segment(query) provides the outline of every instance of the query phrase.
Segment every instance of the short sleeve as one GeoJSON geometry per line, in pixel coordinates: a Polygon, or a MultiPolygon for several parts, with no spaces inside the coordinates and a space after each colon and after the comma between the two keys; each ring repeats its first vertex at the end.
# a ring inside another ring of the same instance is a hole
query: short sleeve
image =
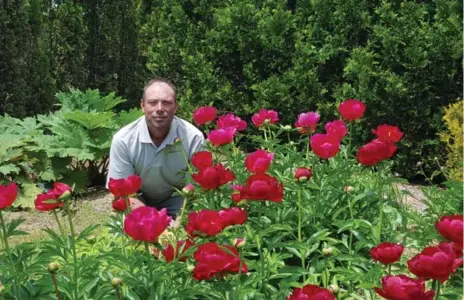
{"type": "Polygon", "coordinates": [[[198,135],[193,139],[191,148],[189,155],[189,159],[197,152],[204,150],[206,150],[206,146],[205,139],[203,136],[204,135],[198,135]]]}
{"type": "Polygon", "coordinates": [[[125,178],[129,176],[134,174],[134,168],[129,157],[129,153],[127,148],[125,144],[120,140],[114,137],[110,149],[109,164],[107,182],[106,186],[108,187],[108,183],[110,178],[117,179],[125,178]]]}

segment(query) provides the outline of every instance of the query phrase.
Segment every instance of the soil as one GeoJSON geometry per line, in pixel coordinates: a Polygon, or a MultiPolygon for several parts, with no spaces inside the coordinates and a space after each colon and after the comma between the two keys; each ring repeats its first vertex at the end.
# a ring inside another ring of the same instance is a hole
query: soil
{"type": "MultiPolygon", "coordinates": [[[[93,223],[103,223],[107,220],[109,216],[113,214],[111,204],[113,197],[103,188],[91,190],[87,195],[76,201],[76,214],[74,219],[78,231],[83,229],[93,223]]],[[[29,233],[29,236],[13,237],[13,243],[31,241],[46,235],[41,229],[48,227],[58,229],[55,219],[53,214],[40,212],[33,210],[27,211],[13,211],[5,214],[7,220],[17,219],[21,217],[25,219],[24,223],[20,225],[18,229],[29,233]]],[[[407,191],[407,193],[401,193],[402,197],[398,200],[403,204],[408,205],[421,212],[425,210],[426,206],[422,201],[424,196],[420,185],[402,184],[396,185],[400,191],[407,191]]],[[[67,217],[59,216],[63,223],[67,224],[67,217]]]]}

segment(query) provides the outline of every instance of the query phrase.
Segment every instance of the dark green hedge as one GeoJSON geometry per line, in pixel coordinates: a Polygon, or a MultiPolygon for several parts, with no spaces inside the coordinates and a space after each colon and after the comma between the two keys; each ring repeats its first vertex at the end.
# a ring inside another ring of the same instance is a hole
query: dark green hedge
{"type": "MultiPolygon", "coordinates": [[[[439,141],[436,133],[443,129],[443,108],[462,96],[462,2],[449,0],[427,1],[323,0],[291,1],[265,0],[116,0],[107,2],[90,0],[64,1],[18,0],[20,1],[0,1],[0,111],[20,118],[52,110],[53,94],[70,88],[97,88],[104,93],[115,92],[128,100],[122,108],[137,107],[144,81],[151,76],[162,76],[172,79],[178,87],[182,105],[181,114],[189,117],[193,108],[203,104],[213,104],[223,111],[232,111],[246,118],[261,107],[278,109],[283,123],[293,123],[298,112],[316,110],[322,114],[322,121],[333,120],[336,105],[345,98],[358,98],[367,103],[368,109],[362,127],[373,128],[382,122],[400,126],[406,133],[397,157],[396,169],[403,175],[412,178],[417,172],[416,163],[421,161],[428,175],[438,168],[434,156],[443,161],[445,148],[439,141]]],[[[359,144],[373,137],[367,130],[356,134],[359,144]]]]}

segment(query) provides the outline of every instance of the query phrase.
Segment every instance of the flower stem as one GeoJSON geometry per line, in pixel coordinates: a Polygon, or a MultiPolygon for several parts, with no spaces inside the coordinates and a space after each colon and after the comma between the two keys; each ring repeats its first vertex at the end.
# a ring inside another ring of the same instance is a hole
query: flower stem
{"type": "Polygon", "coordinates": [[[53,284],[54,286],[57,299],[57,300],[61,300],[61,296],[59,290],[58,291],[58,286],[56,278],[56,274],[55,273],[51,273],[53,284]]]}
{"type": "Polygon", "coordinates": [[[116,292],[116,295],[118,300],[121,300],[121,296],[120,293],[119,288],[115,288],[116,292]]]}
{"type": "Polygon", "coordinates": [[[78,273],[77,258],[76,247],[75,232],[72,220],[72,217],[71,212],[69,206],[70,206],[70,202],[69,201],[66,205],[66,209],[71,233],[70,239],[71,245],[71,250],[73,255],[73,259],[74,265],[73,263],[74,271],[74,279],[73,277],[74,285],[74,295],[76,300],[79,298],[77,282],[78,273]]]}
{"type": "Polygon", "coordinates": [[[265,141],[267,142],[268,140],[267,135],[266,128],[263,128],[264,136],[265,141]]]}
{"type": "Polygon", "coordinates": [[[388,275],[391,275],[391,272],[392,266],[393,265],[389,264],[388,269],[388,275]]]}
{"type": "Polygon", "coordinates": [[[2,210],[0,210],[0,222],[2,227],[3,235],[2,233],[4,248],[5,246],[5,250],[9,258],[12,269],[15,270],[15,265],[12,259],[12,257],[8,242],[8,240],[6,228],[2,213],[2,210]]]}
{"type": "Polygon", "coordinates": [[[434,280],[433,283],[434,289],[436,293],[435,294],[435,298],[436,300],[439,299],[441,290],[441,281],[439,280],[434,280]]]}
{"type": "Polygon", "coordinates": [[[181,152],[183,156],[185,162],[187,166],[189,173],[192,174],[193,172],[192,170],[188,159],[184,148],[183,145],[182,141],[180,144],[181,152]]]}
{"type": "MultiPolygon", "coordinates": [[[[301,188],[299,188],[298,191],[298,240],[301,245],[302,242],[302,199],[302,195],[301,188]]],[[[306,270],[305,258],[303,255],[303,253],[301,253],[301,262],[302,268],[306,270]]],[[[304,281],[306,280],[306,276],[304,273],[303,276],[304,281]]]]}
{"type": "MultiPolygon", "coordinates": [[[[151,285],[150,284],[151,290],[151,295],[149,296],[154,296],[155,292],[154,285],[153,271],[150,265],[148,272],[149,272],[149,276],[151,285]]],[[[148,242],[145,242],[145,249],[149,257],[151,258],[151,254],[149,248],[148,242]]]]}
{"type": "Polygon", "coordinates": [[[56,212],[56,210],[52,210],[53,213],[58,226],[60,231],[61,235],[64,235],[65,233],[65,232],[61,223],[59,220],[59,218],[56,212]]]}

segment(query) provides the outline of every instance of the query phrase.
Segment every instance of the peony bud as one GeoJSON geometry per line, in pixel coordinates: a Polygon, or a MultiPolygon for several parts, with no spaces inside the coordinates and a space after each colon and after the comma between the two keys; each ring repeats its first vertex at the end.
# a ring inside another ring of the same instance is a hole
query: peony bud
{"type": "Polygon", "coordinates": [[[195,187],[191,184],[187,184],[182,190],[182,192],[183,196],[187,196],[192,195],[195,189],[195,187]]]}
{"type": "Polygon", "coordinates": [[[330,292],[335,295],[339,293],[340,289],[338,285],[336,284],[332,284],[328,286],[328,288],[329,292],[330,292]]]}
{"type": "Polygon", "coordinates": [[[111,283],[114,288],[118,288],[123,285],[123,280],[121,278],[115,277],[113,279],[112,277],[111,283]]]}
{"type": "Polygon", "coordinates": [[[246,240],[242,238],[237,238],[233,240],[233,245],[238,248],[243,248],[246,244],[246,240]]]}
{"type": "Polygon", "coordinates": [[[354,187],[350,186],[345,186],[344,188],[344,192],[348,193],[354,190],[354,187]]]}
{"type": "Polygon", "coordinates": [[[49,264],[47,268],[48,272],[52,273],[56,273],[59,269],[60,267],[56,262],[53,262],[49,263],[49,264]]]}
{"type": "Polygon", "coordinates": [[[282,129],[287,132],[291,132],[292,130],[292,126],[290,125],[284,125],[286,126],[282,126],[282,129]]]}
{"type": "Polygon", "coordinates": [[[61,196],[60,195],[58,199],[62,202],[66,201],[66,200],[70,199],[71,195],[71,192],[67,190],[68,191],[65,191],[61,196]]]}
{"type": "Polygon", "coordinates": [[[312,170],[308,168],[302,167],[300,167],[295,170],[294,175],[295,180],[299,181],[300,182],[304,182],[311,178],[312,174],[312,170]]]}
{"type": "Polygon", "coordinates": [[[97,239],[95,235],[89,235],[86,239],[86,241],[90,244],[95,244],[96,240],[97,239]]]}
{"type": "Polygon", "coordinates": [[[188,264],[187,267],[187,271],[189,272],[193,272],[193,271],[195,267],[194,265],[188,264]]]}
{"type": "Polygon", "coordinates": [[[322,251],[323,255],[326,256],[331,256],[333,253],[333,248],[331,247],[326,247],[328,248],[323,248],[322,251]]]}

